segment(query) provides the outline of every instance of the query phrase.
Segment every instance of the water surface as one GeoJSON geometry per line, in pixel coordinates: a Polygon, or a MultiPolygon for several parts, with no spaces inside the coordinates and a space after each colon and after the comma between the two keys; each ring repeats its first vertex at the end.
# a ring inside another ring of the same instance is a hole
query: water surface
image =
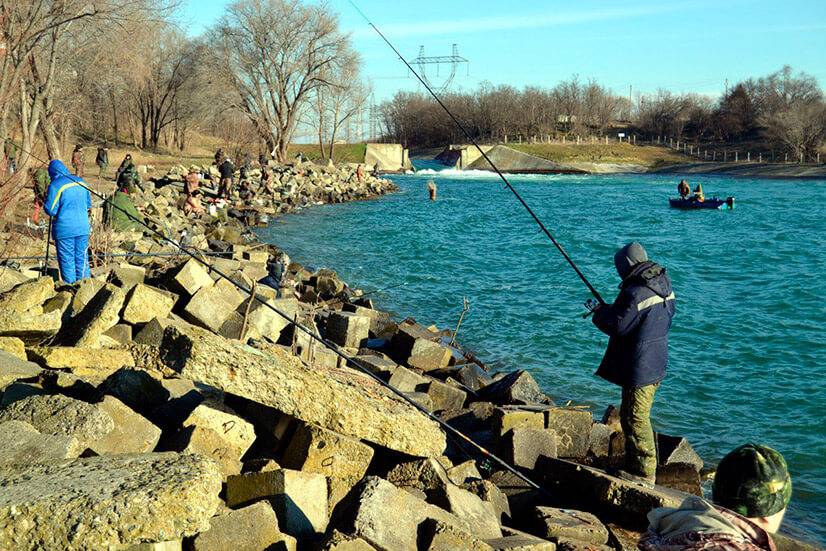
{"type": "MultiPolygon", "coordinates": [[[[510,179],[609,302],[619,282],[611,262],[615,248],[634,239],[644,244],[652,258],[668,267],[678,300],[671,340],[669,371],[656,400],[652,418],[658,431],[686,436],[706,460],[715,462],[735,446],[752,440],[780,449],[790,465],[795,487],[787,524],[791,532],[826,544],[826,387],[822,378],[826,361],[826,259],[826,181],[771,181],[702,176],[705,194],[737,197],[735,211],[684,212],[668,208],[667,196],[676,192],[676,177],[655,175],[559,176],[520,175],[510,179]]],[[[460,341],[494,369],[528,369],[558,404],[567,400],[591,404],[598,418],[607,404],[619,404],[620,389],[593,376],[608,339],[581,316],[588,291],[509,192],[489,173],[424,172],[394,178],[401,191],[376,201],[317,207],[276,220],[261,236],[287,250],[295,260],[316,267],[334,267],[350,284],[369,290],[405,284],[376,296],[377,306],[427,324],[455,327],[465,296],[471,305],[460,332],[460,341]],[[439,200],[428,202],[426,184],[430,177],[439,185],[439,200]]]]}

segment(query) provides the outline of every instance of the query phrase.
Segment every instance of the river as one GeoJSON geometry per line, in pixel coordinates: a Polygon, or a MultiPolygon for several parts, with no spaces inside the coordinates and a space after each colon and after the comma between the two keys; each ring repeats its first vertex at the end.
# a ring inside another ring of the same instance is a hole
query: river
{"type": "MultiPolygon", "coordinates": [[[[788,532],[826,545],[826,351],[826,181],[775,181],[702,176],[706,196],[737,196],[734,211],[680,211],[669,208],[667,196],[675,194],[676,177],[657,175],[513,175],[511,181],[605,297],[612,300],[619,282],[611,261],[616,247],[633,240],[643,243],[652,259],[668,267],[677,297],[677,312],[671,333],[669,372],[657,396],[652,417],[657,431],[686,436],[705,460],[715,462],[737,445],[752,441],[769,445],[784,453],[793,476],[794,494],[785,525],[788,532]]],[[[608,339],[581,316],[588,291],[523,209],[493,174],[438,170],[430,165],[415,175],[394,176],[400,191],[375,201],[316,207],[275,220],[260,236],[284,249],[297,261],[316,267],[332,267],[348,282],[366,290],[403,285],[375,296],[377,307],[444,328],[455,326],[465,296],[471,304],[458,338],[494,370],[528,369],[558,404],[569,400],[592,405],[597,419],[608,404],[619,404],[619,389],[592,375],[608,339]],[[438,183],[438,202],[428,202],[426,184],[430,177],[438,183]]]]}

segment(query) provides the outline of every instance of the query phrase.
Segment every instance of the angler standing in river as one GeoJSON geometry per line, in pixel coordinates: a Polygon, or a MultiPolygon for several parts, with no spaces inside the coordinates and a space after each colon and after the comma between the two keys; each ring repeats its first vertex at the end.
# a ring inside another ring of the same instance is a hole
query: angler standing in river
{"type": "Polygon", "coordinates": [[[429,180],[427,186],[428,191],[430,200],[432,201],[436,201],[437,197],[437,188],[435,183],[433,180],[429,180]]]}
{"type": "Polygon", "coordinates": [[[658,386],[665,376],[668,357],[668,335],[675,310],[675,296],[665,268],[649,260],[645,249],[638,243],[632,242],[619,249],[614,257],[615,267],[622,280],[619,293],[613,304],[600,304],[589,301],[589,308],[594,312],[593,323],[610,337],[607,349],[596,374],[610,382],[622,387],[620,418],[625,438],[625,465],[619,476],[635,481],[654,484],[656,477],[657,460],[655,438],[650,419],[650,413],[658,386]]]}

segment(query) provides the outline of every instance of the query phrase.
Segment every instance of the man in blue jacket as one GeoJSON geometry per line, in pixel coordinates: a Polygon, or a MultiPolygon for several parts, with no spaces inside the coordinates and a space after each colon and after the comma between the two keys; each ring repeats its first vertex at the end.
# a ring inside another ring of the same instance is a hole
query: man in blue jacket
{"type": "Polygon", "coordinates": [[[610,337],[607,349],[596,374],[610,382],[622,387],[622,401],[620,411],[621,424],[625,435],[625,467],[621,475],[632,480],[649,483],[655,483],[657,465],[656,448],[650,415],[655,393],[666,372],[668,356],[668,334],[675,311],[675,296],[665,268],[650,261],[642,245],[632,242],[618,250],[614,258],[616,269],[622,280],[620,291],[613,304],[596,306],[594,310],[593,323],[610,337]]]}
{"type": "Polygon", "coordinates": [[[77,176],[72,176],[61,160],[51,160],[48,169],[51,180],[48,189],[44,207],[45,212],[52,217],[52,235],[56,244],[57,255],[61,276],[64,282],[71,283],[89,276],[89,267],[87,252],[90,230],[88,212],[91,208],[91,197],[89,191],[80,184],[81,180],[77,176]]]}

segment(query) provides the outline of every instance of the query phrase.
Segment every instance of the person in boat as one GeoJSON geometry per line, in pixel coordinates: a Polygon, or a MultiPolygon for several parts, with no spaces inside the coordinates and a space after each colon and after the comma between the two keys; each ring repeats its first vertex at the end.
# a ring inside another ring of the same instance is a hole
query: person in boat
{"type": "Polygon", "coordinates": [[[682,179],[678,185],[677,189],[678,189],[679,196],[683,199],[687,199],[691,193],[691,189],[688,183],[685,179],[682,179]]]}
{"type": "Polygon", "coordinates": [[[655,439],[650,419],[655,394],[666,373],[668,357],[668,335],[675,310],[675,296],[665,268],[649,260],[646,251],[640,243],[632,242],[619,249],[614,256],[615,267],[621,279],[620,291],[612,304],[585,303],[593,313],[593,324],[609,337],[608,346],[596,375],[622,388],[620,418],[625,438],[625,464],[618,474],[626,479],[646,484],[655,483],[657,462],[655,439]]]}
{"type": "Polygon", "coordinates": [[[704,202],[705,199],[702,187],[702,185],[698,183],[694,190],[693,194],[691,198],[696,201],[700,202],[704,202]]]}
{"type": "Polygon", "coordinates": [[[715,474],[712,493],[713,504],[699,497],[693,496],[685,499],[679,508],[658,508],[648,513],[649,527],[637,546],[643,551],[655,551],[721,549],[736,551],[772,551],[776,549],[771,536],[779,530],[792,493],[792,482],[783,456],[774,449],[762,445],[746,444],[735,449],[722,459],[715,474]]]}

